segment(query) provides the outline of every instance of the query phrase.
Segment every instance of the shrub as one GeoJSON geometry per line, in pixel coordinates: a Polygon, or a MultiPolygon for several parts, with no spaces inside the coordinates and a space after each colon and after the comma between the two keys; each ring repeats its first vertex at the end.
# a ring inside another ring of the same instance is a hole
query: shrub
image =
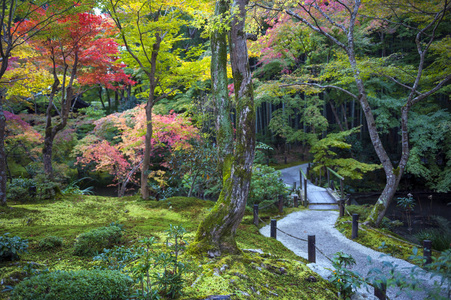
{"type": "Polygon", "coordinates": [[[253,168],[252,178],[250,190],[247,204],[250,205],[257,204],[261,203],[265,201],[275,201],[278,199],[278,195],[283,194],[287,194],[287,189],[285,184],[280,180],[281,172],[277,171],[273,168],[265,165],[254,165],[253,168]]]}
{"type": "Polygon", "coordinates": [[[8,184],[7,194],[7,198],[14,201],[27,202],[33,200],[36,196],[36,183],[33,179],[25,178],[13,178],[11,183],[8,184]]]}
{"type": "Polygon", "coordinates": [[[43,250],[48,250],[57,248],[62,246],[63,244],[63,238],[54,236],[49,236],[47,237],[46,237],[39,242],[39,248],[43,250]]]}
{"type": "Polygon", "coordinates": [[[105,248],[110,248],[121,240],[122,236],[122,228],[116,224],[104,227],[97,228],[81,234],[76,238],[74,253],[74,255],[81,256],[90,256],[95,255],[102,251],[105,248]]]}
{"type": "Polygon", "coordinates": [[[9,233],[5,233],[4,235],[0,236],[0,261],[18,260],[20,258],[20,254],[27,252],[28,246],[28,241],[17,236],[13,237],[9,237],[9,233]]]}
{"type": "Polygon", "coordinates": [[[420,243],[425,240],[431,240],[432,244],[432,248],[438,251],[443,251],[450,248],[451,240],[451,236],[444,234],[443,231],[438,228],[428,228],[428,229],[421,230],[421,231],[414,235],[419,241],[420,243]]]}
{"type": "Polygon", "coordinates": [[[368,204],[364,204],[366,205],[348,205],[347,204],[346,209],[351,215],[354,214],[358,214],[360,220],[366,220],[366,219],[369,215],[372,209],[372,206],[368,204]]]}
{"type": "Polygon", "coordinates": [[[11,295],[11,299],[31,299],[38,300],[42,299],[51,300],[81,300],[86,299],[93,300],[97,299],[102,300],[112,300],[127,299],[129,294],[130,288],[133,282],[129,277],[117,271],[103,270],[81,270],[77,271],[58,271],[38,275],[25,280],[16,285],[11,295]]]}
{"type": "Polygon", "coordinates": [[[449,221],[445,218],[438,216],[430,216],[435,222],[438,228],[431,228],[425,229],[414,235],[421,242],[425,240],[431,240],[432,244],[432,248],[438,251],[443,251],[451,248],[451,225],[449,221]]]}

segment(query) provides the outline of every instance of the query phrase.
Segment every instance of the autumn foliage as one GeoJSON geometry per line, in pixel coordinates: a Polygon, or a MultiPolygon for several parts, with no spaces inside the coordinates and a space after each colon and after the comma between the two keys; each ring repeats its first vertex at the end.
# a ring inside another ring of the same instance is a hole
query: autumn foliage
{"type": "MultiPolygon", "coordinates": [[[[110,20],[101,15],[97,15],[87,12],[82,12],[74,15],[69,15],[59,20],[41,31],[39,35],[32,38],[29,42],[40,55],[31,58],[35,65],[48,70],[52,73],[62,74],[66,72],[68,67],[76,72],[78,82],[80,86],[87,86],[99,84],[111,89],[115,89],[117,85],[112,83],[135,84],[124,71],[125,64],[116,62],[119,56],[119,45],[114,38],[115,29],[112,25],[110,20]]],[[[38,26],[40,19],[36,18],[23,23],[18,31],[24,30],[28,32],[31,27],[38,26]]],[[[44,18],[47,11],[43,10],[42,14],[44,18]]]]}
{"type": "MultiPolygon", "coordinates": [[[[95,122],[95,127],[92,133],[81,140],[75,148],[74,153],[77,157],[77,163],[82,166],[91,167],[93,170],[107,172],[115,177],[119,195],[123,195],[129,182],[138,184],[138,179],[135,175],[139,170],[143,160],[146,117],[144,107],[140,105],[133,109],[119,113],[113,114],[100,119],[95,122]]],[[[167,115],[153,115],[153,129],[151,159],[151,163],[157,163],[162,167],[171,168],[164,159],[165,154],[178,150],[190,148],[189,140],[198,137],[198,129],[191,125],[190,120],[180,115],[174,113],[167,115]]],[[[151,172],[150,177],[155,174],[151,172]]]]}

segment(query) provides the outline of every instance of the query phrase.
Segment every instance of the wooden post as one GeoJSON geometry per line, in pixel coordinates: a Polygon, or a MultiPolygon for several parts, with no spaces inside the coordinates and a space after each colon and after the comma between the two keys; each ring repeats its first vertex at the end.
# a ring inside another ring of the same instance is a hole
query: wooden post
{"type": "Polygon", "coordinates": [[[279,213],[283,213],[283,195],[279,195],[278,197],[279,197],[278,207],[279,211],[279,213]]]}
{"type": "Polygon", "coordinates": [[[330,174],[329,169],[325,169],[327,170],[327,187],[330,188],[330,174]]]}
{"type": "Polygon", "coordinates": [[[267,158],[266,160],[267,162],[268,167],[269,165],[269,158],[267,158]]]}
{"type": "Polygon", "coordinates": [[[322,168],[320,168],[319,171],[319,186],[321,186],[322,176],[322,168]]]}
{"type": "Polygon", "coordinates": [[[430,240],[424,240],[423,243],[423,254],[425,261],[424,265],[428,264],[432,262],[432,255],[431,257],[432,252],[431,247],[432,249],[432,241],[430,240]]]}
{"type": "Polygon", "coordinates": [[[312,263],[316,263],[316,257],[315,240],[315,235],[308,235],[308,261],[312,263]]]}
{"type": "Polygon", "coordinates": [[[298,195],[294,195],[293,198],[293,203],[294,207],[298,207],[298,195]]]}
{"type": "Polygon", "coordinates": [[[259,223],[258,216],[259,205],[258,204],[254,204],[253,209],[253,222],[257,227],[259,223]]]}
{"type": "Polygon", "coordinates": [[[296,185],[297,185],[295,181],[293,183],[293,191],[297,190],[296,189],[296,185]]]}
{"type": "Polygon", "coordinates": [[[277,233],[276,235],[277,221],[276,219],[271,219],[271,228],[270,230],[271,234],[271,238],[272,238],[276,239],[277,233]]]}
{"type": "Polygon", "coordinates": [[[380,285],[380,287],[377,287],[377,285],[375,285],[374,290],[374,296],[375,296],[380,300],[386,300],[386,284],[381,282],[380,285]]]}
{"type": "Polygon", "coordinates": [[[308,205],[307,190],[307,178],[304,178],[304,206],[307,206],[308,205]]]}
{"type": "Polygon", "coordinates": [[[354,239],[358,237],[358,223],[359,215],[357,214],[353,214],[352,217],[352,234],[351,239],[354,239]]]}
{"type": "Polygon", "coordinates": [[[339,207],[339,217],[343,217],[344,216],[345,208],[345,204],[343,199],[341,199],[338,201],[339,207]]]}
{"type": "Polygon", "coordinates": [[[306,174],[307,178],[309,178],[310,168],[310,163],[308,163],[307,170],[306,169],[306,174]]]}
{"type": "Polygon", "coordinates": [[[340,179],[340,189],[341,191],[340,198],[344,198],[344,186],[343,179],[340,179]]]}
{"type": "Polygon", "coordinates": [[[302,185],[303,179],[302,181],[303,178],[301,170],[299,170],[299,176],[300,182],[300,186],[302,189],[302,185]]]}
{"type": "Polygon", "coordinates": [[[284,159],[284,163],[287,164],[287,157],[285,155],[284,159]]]}

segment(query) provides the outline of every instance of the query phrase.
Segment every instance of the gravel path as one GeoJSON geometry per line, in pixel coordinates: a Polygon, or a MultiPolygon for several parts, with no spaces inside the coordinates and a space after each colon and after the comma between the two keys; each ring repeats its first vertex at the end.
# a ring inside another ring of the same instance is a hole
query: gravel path
{"type": "MultiPolygon", "coordinates": [[[[426,299],[425,289],[431,289],[435,281],[430,279],[430,275],[417,267],[403,260],[391,257],[363,246],[353,241],[348,239],[333,226],[338,218],[338,212],[329,210],[303,210],[288,215],[277,222],[277,227],[286,232],[292,235],[303,239],[307,239],[308,235],[315,235],[316,241],[316,247],[322,251],[327,257],[332,258],[336,252],[340,251],[351,255],[356,261],[356,265],[351,269],[365,277],[366,277],[369,270],[375,267],[381,269],[384,273],[388,274],[388,268],[382,268],[386,261],[397,266],[397,270],[406,275],[415,270],[420,273],[415,277],[425,284],[423,291],[416,291],[411,295],[396,288],[389,288],[387,294],[390,299],[426,299]],[[368,260],[368,255],[372,260],[371,265],[368,260]]],[[[282,242],[285,246],[299,256],[308,259],[307,246],[306,242],[295,239],[277,230],[277,239],[282,242]]],[[[332,269],[332,263],[316,250],[316,264],[309,264],[310,268],[325,278],[331,273],[328,269],[332,269]]],[[[360,299],[371,299],[374,292],[371,287],[368,291],[365,287],[358,290],[360,299]]],[[[270,237],[270,226],[265,226],[259,231],[266,236],[270,237]]],[[[292,176],[283,175],[283,180],[288,184],[293,183],[292,176]]],[[[295,169],[299,170],[299,166],[287,169],[295,169]]],[[[284,172],[282,169],[282,174],[286,174],[291,172],[284,172]]]]}

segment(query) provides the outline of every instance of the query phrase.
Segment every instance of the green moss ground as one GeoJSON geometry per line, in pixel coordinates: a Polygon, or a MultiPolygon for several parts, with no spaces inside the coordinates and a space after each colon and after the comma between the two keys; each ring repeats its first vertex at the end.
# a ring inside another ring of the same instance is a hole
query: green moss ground
{"type": "MultiPolygon", "coordinates": [[[[10,232],[12,236],[16,235],[29,240],[29,252],[22,255],[19,262],[0,262],[0,276],[3,285],[1,289],[8,285],[13,286],[29,275],[23,269],[29,262],[33,262],[51,271],[64,270],[91,269],[95,264],[90,257],[78,257],[72,255],[75,237],[80,233],[115,222],[123,224],[126,230],[122,245],[133,245],[142,237],[155,236],[160,242],[164,242],[165,232],[170,224],[181,225],[187,229],[189,233],[186,237],[188,243],[193,240],[194,234],[200,221],[211,209],[215,203],[194,198],[175,197],[162,201],[143,201],[136,197],[113,198],[107,197],[73,195],[54,201],[44,201],[28,204],[10,203],[10,207],[0,209],[0,233],[10,232]],[[48,236],[57,236],[65,239],[62,247],[51,251],[39,249],[39,241],[48,236]]],[[[266,253],[262,255],[246,252],[239,256],[226,256],[219,259],[196,258],[183,255],[182,259],[190,264],[190,271],[186,277],[186,284],[181,299],[202,299],[210,295],[235,295],[231,299],[334,299],[336,294],[334,289],[328,282],[323,280],[305,266],[305,261],[295,255],[276,240],[263,237],[252,223],[251,212],[247,212],[237,232],[237,243],[241,249],[260,249],[266,253]]],[[[286,208],[283,215],[274,209],[261,213],[262,218],[268,222],[272,218],[279,218],[288,213],[301,208],[286,208]]],[[[8,293],[0,293],[0,299],[8,299],[8,293]]]]}

